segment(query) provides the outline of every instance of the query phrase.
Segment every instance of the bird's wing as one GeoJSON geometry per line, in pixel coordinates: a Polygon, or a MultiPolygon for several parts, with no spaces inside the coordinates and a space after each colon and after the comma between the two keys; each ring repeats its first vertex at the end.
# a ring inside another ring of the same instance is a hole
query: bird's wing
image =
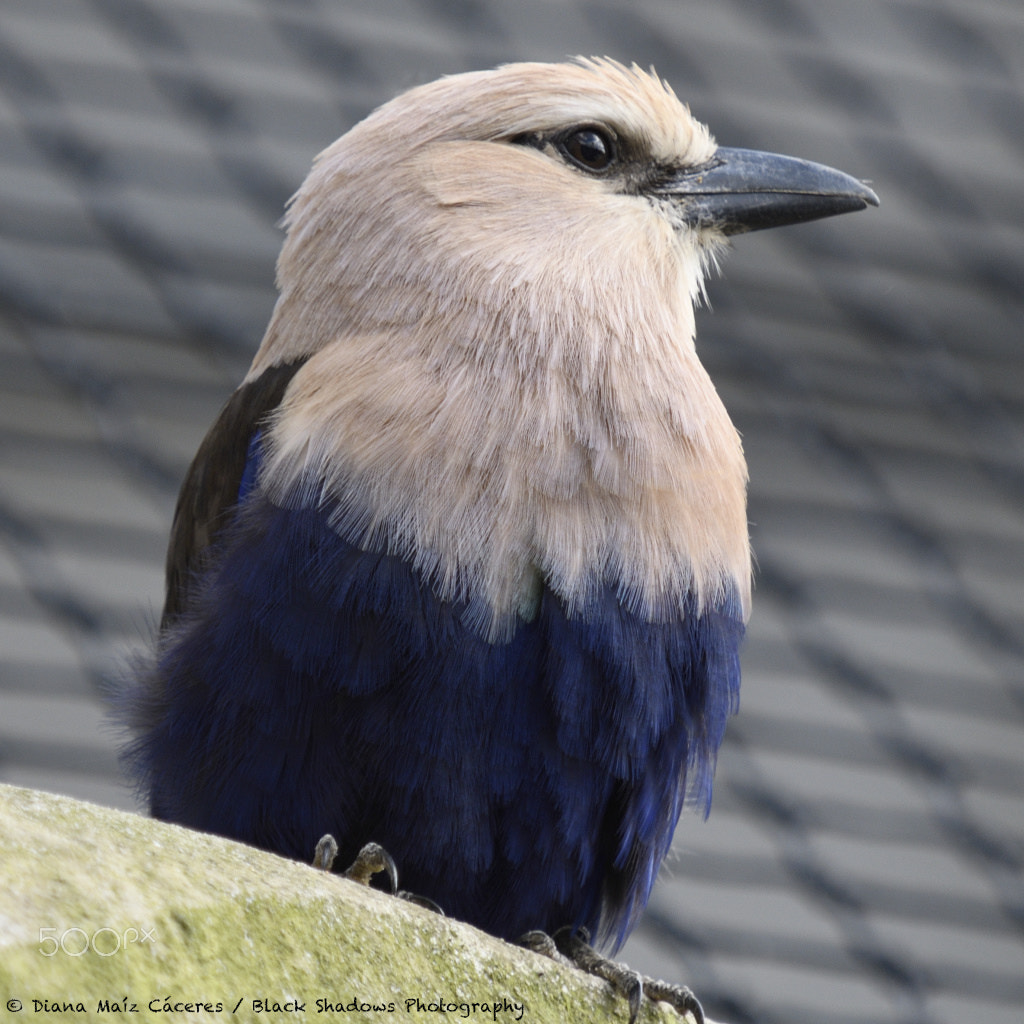
{"type": "Polygon", "coordinates": [[[251,441],[267,418],[280,404],[289,384],[306,360],[298,360],[268,368],[259,377],[240,386],[229,399],[203,441],[189,468],[178,497],[165,564],[166,592],[160,630],[166,629],[185,609],[191,584],[203,567],[209,550],[239,501],[251,441]]]}

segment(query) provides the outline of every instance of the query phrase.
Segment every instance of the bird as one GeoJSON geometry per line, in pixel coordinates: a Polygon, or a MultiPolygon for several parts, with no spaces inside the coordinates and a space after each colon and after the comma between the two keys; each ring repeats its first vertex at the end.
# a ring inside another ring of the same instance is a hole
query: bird
{"type": "Polygon", "coordinates": [[[746,506],[748,477],[741,439],[696,352],[695,308],[733,235],[877,206],[873,190],[845,173],[795,158],[720,146],[658,74],[605,57],[459,73],[407,90],[374,111],[321,153],[286,210],[275,308],[250,369],[201,444],[180,491],[167,554],[165,606],[152,652],[121,696],[121,715],[132,731],[123,757],[153,816],[306,860],[324,833],[334,837],[344,863],[373,841],[394,857],[406,885],[454,916],[507,940],[569,928],[615,951],[638,923],[685,805],[707,815],[718,751],[740,693],[739,650],[751,608],[751,563],[746,506]]]}

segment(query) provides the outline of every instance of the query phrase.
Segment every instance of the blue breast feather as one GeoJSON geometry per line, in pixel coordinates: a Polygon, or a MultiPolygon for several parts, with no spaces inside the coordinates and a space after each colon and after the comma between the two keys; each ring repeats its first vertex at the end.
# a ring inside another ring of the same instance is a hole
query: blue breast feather
{"type": "Polygon", "coordinates": [[[155,815],[309,861],[318,837],[330,831],[339,841],[342,866],[369,840],[378,841],[396,858],[404,888],[436,900],[447,913],[512,941],[529,929],[579,924],[617,947],[644,907],[686,798],[707,813],[717,750],[739,692],[738,646],[744,629],[737,599],[697,614],[692,601],[677,621],[648,623],[618,602],[615,580],[605,580],[587,609],[569,618],[560,596],[545,589],[535,618],[521,622],[508,642],[488,643],[465,623],[464,606],[440,601],[402,558],[361,550],[330,528],[332,507],[284,509],[265,499],[248,471],[242,504],[193,594],[189,612],[165,636],[128,712],[140,734],[128,756],[155,815]]]}

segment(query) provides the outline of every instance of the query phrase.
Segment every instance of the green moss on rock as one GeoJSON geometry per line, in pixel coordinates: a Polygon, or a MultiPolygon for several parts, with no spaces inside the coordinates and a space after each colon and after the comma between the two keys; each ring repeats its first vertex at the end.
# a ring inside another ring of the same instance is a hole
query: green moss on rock
{"type": "MultiPolygon", "coordinates": [[[[42,792],[0,785],[0,1021],[69,1021],[126,1019],[167,1021],[407,1021],[455,1024],[462,1021],[627,1022],[627,1006],[607,985],[456,922],[346,880],[237,843],[133,815],[42,792]]],[[[679,1020],[667,1007],[646,1005],[642,1021],[679,1020]]]]}

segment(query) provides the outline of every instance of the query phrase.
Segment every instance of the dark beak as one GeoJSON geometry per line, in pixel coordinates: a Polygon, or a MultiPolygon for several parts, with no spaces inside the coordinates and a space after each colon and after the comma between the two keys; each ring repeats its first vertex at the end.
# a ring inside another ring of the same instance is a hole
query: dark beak
{"type": "Polygon", "coordinates": [[[728,235],[804,222],[880,205],[873,190],[860,181],[833,168],[799,159],[760,151],[720,147],[707,163],[669,175],[655,186],[653,192],[676,201],[685,221],[693,227],[717,229],[728,235]]]}

